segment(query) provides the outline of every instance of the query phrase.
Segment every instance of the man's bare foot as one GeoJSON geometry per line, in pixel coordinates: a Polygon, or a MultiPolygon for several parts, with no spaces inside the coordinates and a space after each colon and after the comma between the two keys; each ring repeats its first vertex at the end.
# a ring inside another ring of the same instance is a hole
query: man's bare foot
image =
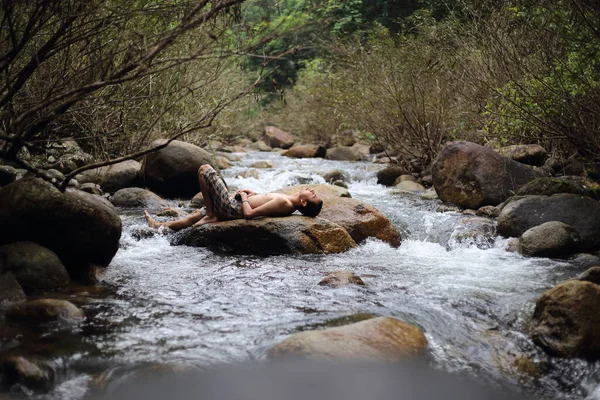
{"type": "Polygon", "coordinates": [[[149,226],[154,228],[158,228],[163,225],[163,224],[157,221],[151,217],[151,216],[146,209],[144,212],[144,216],[147,221],[149,226]]]}
{"type": "Polygon", "coordinates": [[[211,217],[205,216],[199,221],[197,222],[192,226],[197,227],[205,224],[217,222],[218,220],[219,219],[215,216],[211,217]]]}

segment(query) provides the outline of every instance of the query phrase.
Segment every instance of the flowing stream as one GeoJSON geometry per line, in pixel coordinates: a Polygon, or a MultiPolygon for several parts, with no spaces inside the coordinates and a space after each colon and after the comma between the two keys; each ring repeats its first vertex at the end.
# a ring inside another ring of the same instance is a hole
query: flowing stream
{"type": "MultiPolygon", "coordinates": [[[[101,290],[64,294],[86,312],[87,320],[76,329],[41,332],[32,341],[40,352],[52,358],[61,381],[53,391],[36,397],[47,399],[81,399],[86,391],[91,376],[109,368],[164,362],[180,362],[205,367],[219,364],[263,359],[266,351],[289,335],[304,329],[319,329],[337,319],[364,313],[396,317],[417,325],[424,330],[430,345],[431,365],[442,370],[463,373],[489,383],[512,386],[537,398],[600,398],[600,369],[598,364],[577,360],[550,358],[533,345],[527,334],[527,325],[538,297],[546,290],[562,280],[570,278],[584,270],[565,261],[525,257],[505,251],[507,239],[496,237],[494,243],[456,240],[454,233],[465,215],[454,212],[435,212],[442,202],[406,195],[392,194],[390,189],[376,184],[376,171],[384,166],[371,163],[336,162],[317,159],[288,159],[273,153],[248,153],[231,169],[222,171],[231,189],[250,188],[258,192],[266,192],[293,184],[325,183],[318,173],[340,168],[350,175],[349,190],[353,197],[368,202],[383,212],[402,233],[403,243],[396,249],[373,239],[344,254],[264,257],[229,255],[202,248],[170,246],[166,234],[137,240],[131,234],[145,224],[140,210],[120,210],[124,225],[120,249],[106,272],[101,290]],[[365,287],[351,285],[335,289],[317,285],[325,274],[340,269],[353,271],[365,281],[365,287]],[[274,168],[262,170],[259,179],[236,178],[237,174],[259,159],[269,161],[274,168]]],[[[20,346],[29,346],[24,338],[20,346]]]]}

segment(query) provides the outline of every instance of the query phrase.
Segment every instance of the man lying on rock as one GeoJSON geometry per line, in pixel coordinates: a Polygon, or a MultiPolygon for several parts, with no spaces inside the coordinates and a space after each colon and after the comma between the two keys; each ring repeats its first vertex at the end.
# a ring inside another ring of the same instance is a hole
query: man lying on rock
{"type": "Polygon", "coordinates": [[[320,213],[323,202],[312,189],[305,188],[292,195],[276,193],[257,194],[251,190],[245,189],[238,191],[235,197],[231,198],[225,183],[211,166],[205,164],[198,169],[199,181],[205,204],[205,216],[202,210],[197,210],[183,219],[167,222],[159,222],[151,217],[148,211],[144,211],[144,215],[150,226],[156,228],[164,226],[174,230],[180,230],[192,226],[198,226],[219,221],[239,219],[251,219],[259,217],[277,217],[288,216],[297,210],[306,216],[315,217],[320,213]]]}

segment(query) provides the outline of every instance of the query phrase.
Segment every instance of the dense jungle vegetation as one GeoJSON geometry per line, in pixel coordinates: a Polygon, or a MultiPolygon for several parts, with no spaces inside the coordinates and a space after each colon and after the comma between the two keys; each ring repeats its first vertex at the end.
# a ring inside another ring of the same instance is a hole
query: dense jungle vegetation
{"type": "Polygon", "coordinates": [[[509,0],[500,2],[480,0],[263,0],[170,1],[148,0],[57,0],[3,1],[1,6],[0,53],[0,156],[35,171],[23,154],[42,151],[41,146],[53,140],[73,137],[99,161],[138,155],[157,137],[180,138],[199,144],[258,136],[267,122],[289,130],[307,142],[334,144],[338,134],[351,129],[362,139],[393,151],[431,161],[446,141],[463,139],[492,144],[538,143],[561,157],[580,157],[591,169],[600,159],[600,4],[592,0],[509,0]]]}

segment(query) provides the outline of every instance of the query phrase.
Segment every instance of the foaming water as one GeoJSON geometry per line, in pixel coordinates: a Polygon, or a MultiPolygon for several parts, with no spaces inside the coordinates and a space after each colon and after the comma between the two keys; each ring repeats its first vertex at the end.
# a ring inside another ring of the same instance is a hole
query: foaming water
{"type": "Polygon", "coordinates": [[[484,380],[517,386],[537,395],[553,398],[578,397],[598,398],[597,367],[583,362],[569,368],[539,351],[527,337],[527,323],[539,295],[557,282],[573,275],[573,268],[563,261],[529,258],[505,251],[507,240],[495,237],[486,247],[467,241],[452,241],[465,216],[461,214],[435,212],[440,202],[422,200],[417,196],[391,194],[389,189],[377,184],[375,175],[380,166],[369,163],[349,163],[309,159],[287,159],[273,153],[250,153],[235,167],[222,171],[231,189],[250,188],[258,192],[272,191],[287,185],[324,183],[320,173],[339,168],[350,176],[349,190],[353,197],[369,202],[382,211],[402,233],[404,243],[397,249],[377,240],[370,240],[349,252],[333,255],[275,256],[267,257],[227,255],[200,248],[170,246],[167,231],[143,240],[135,239],[132,232],[146,225],[139,209],[122,213],[124,228],[120,249],[105,274],[105,284],[115,288],[116,294],[83,306],[88,316],[85,340],[95,348],[71,363],[72,375],[48,397],[68,393],[65,398],[81,398],[80,392],[72,388],[84,382],[89,364],[97,363],[103,366],[132,365],[148,362],[183,362],[200,366],[262,359],[269,348],[294,332],[326,326],[333,319],[364,313],[396,317],[421,326],[430,342],[433,366],[450,371],[464,371],[484,380]],[[317,285],[324,275],[339,269],[350,270],[363,278],[365,286],[350,286],[334,289],[317,285]],[[536,377],[535,382],[514,367],[514,361],[522,356],[549,367],[548,377],[536,377]],[[242,178],[237,175],[259,159],[269,161],[274,168],[259,170],[259,178],[242,178]],[[572,383],[569,387],[556,377],[571,372],[572,383]]]}

